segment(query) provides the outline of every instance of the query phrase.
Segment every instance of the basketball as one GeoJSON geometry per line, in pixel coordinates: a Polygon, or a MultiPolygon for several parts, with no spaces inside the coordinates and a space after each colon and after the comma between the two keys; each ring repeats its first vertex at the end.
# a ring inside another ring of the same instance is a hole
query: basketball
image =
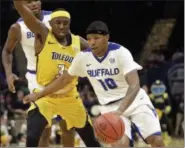
{"type": "Polygon", "coordinates": [[[105,113],[107,114],[103,114],[96,119],[94,125],[95,132],[98,139],[103,142],[106,143],[110,144],[115,142],[121,139],[124,134],[125,130],[125,126],[123,121],[120,117],[115,115],[116,114],[110,113],[105,113]]]}

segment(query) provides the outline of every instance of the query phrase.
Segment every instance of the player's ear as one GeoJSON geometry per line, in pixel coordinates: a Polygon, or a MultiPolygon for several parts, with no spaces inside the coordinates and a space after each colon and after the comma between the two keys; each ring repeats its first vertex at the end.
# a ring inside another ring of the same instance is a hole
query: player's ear
{"type": "Polygon", "coordinates": [[[109,41],[110,36],[109,35],[108,33],[106,36],[107,41],[109,41]]]}

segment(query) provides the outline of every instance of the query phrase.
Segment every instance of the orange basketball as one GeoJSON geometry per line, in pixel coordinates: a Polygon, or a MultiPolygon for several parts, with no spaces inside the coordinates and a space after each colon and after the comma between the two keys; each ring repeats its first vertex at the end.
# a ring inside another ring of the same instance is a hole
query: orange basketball
{"type": "Polygon", "coordinates": [[[98,139],[105,143],[113,143],[121,139],[124,134],[125,130],[125,126],[123,121],[120,117],[115,115],[116,114],[110,113],[105,113],[107,114],[103,114],[96,119],[94,125],[95,132],[98,139]]]}

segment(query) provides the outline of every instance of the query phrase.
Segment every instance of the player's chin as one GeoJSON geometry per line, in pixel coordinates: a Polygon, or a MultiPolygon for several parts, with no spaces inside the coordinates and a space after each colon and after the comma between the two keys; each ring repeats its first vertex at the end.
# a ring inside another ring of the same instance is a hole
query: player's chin
{"type": "Polygon", "coordinates": [[[36,10],[32,11],[35,16],[39,16],[40,12],[39,10],[36,10]]]}
{"type": "Polygon", "coordinates": [[[57,37],[60,39],[64,38],[66,35],[66,33],[62,33],[64,32],[60,33],[57,33],[57,37]]]}
{"type": "Polygon", "coordinates": [[[100,51],[97,49],[92,49],[93,54],[98,55],[100,51]]]}

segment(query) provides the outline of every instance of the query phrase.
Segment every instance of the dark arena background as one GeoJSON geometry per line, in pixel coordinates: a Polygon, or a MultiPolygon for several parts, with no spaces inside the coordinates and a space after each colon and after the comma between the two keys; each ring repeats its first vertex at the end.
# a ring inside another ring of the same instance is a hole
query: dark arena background
{"type": "MultiPolygon", "coordinates": [[[[44,0],[42,3],[42,9],[52,11],[58,8],[64,8],[70,12],[72,21],[71,22],[71,31],[85,38],[85,31],[88,25],[93,21],[98,20],[102,20],[108,25],[110,32],[110,41],[116,42],[129,49],[136,61],[143,66],[143,70],[139,71],[141,87],[145,89],[157,109],[157,104],[155,101],[155,93],[150,90],[152,86],[159,83],[166,88],[165,92],[162,92],[161,96],[165,93],[168,97],[164,99],[169,100],[162,110],[166,120],[166,122],[161,121],[161,127],[166,127],[166,130],[163,132],[164,140],[167,146],[172,147],[184,147],[184,1],[179,0],[151,1],[150,0],[134,1],[125,0],[121,1],[111,0],[107,1],[95,0],[78,1],[66,0],[44,0]],[[166,107],[170,107],[170,112],[164,112],[166,107]]],[[[1,133],[1,146],[25,146],[26,128],[26,111],[28,107],[22,104],[21,99],[29,93],[27,86],[27,80],[25,79],[26,67],[26,60],[24,54],[20,45],[18,44],[13,54],[13,73],[17,74],[20,78],[16,83],[16,94],[12,94],[8,89],[4,68],[1,59],[0,66],[0,89],[1,133]],[[16,113],[17,109],[21,112],[16,113]]],[[[18,20],[19,16],[14,7],[12,0],[1,0],[1,33],[0,56],[2,60],[2,52],[10,26],[18,20]]],[[[97,115],[92,111],[92,107],[99,105],[95,94],[87,79],[79,79],[78,89],[86,107],[93,120],[95,120],[97,115]]],[[[52,146],[58,146],[62,145],[61,134],[57,124],[53,124],[50,140],[52,146]]],[[[142,140],[137,133],[133,133],[135,142],[135,146],[147,146],[142,140]]],[[[78,135],[76,135],[75,144],[77,147],[84,146],[78,135]]]]}

